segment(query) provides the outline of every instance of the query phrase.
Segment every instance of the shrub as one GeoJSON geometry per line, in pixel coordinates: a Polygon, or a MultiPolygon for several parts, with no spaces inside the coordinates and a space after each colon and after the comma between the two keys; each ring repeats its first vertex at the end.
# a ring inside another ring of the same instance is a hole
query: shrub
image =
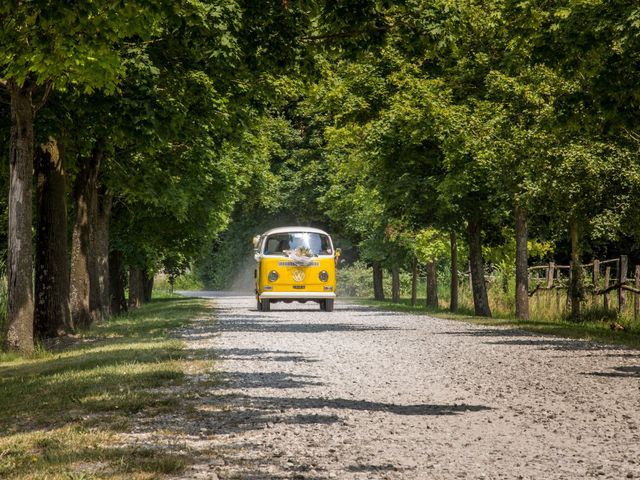
{"type": "Polygon", "coordinates": [[[339,296],[356,297],[369,297],[373,296],[373,287],[372,270],[364,262],[358,261],[351,265],[337,269],[337,292],[339,296]]]}
{"type": "MultiPolygon", "coordinates": [[[[337,273],[337,292],[339,296],[373,298],[373,279],[372,268],[368,266],[363,261],[356,261],[352,265],[345,267],[339,269],[337,273]]],[[[400,292],[402,297],[410,297],[411,293],[412,276],[410,272],[404,271],[400,271],[400,292]]],[[[391,288],[392,282],[391,273],[385,270],[383,274],[383,287],[386,298],[391,298],[391,288]]],[[[425,283],[424,279],[419,279],[417,288],[418,296],[424,296],[425,283]]]]}
{"type": "MultiPolygon", "coordinates": [[[[174,283],[173,288],[175,290],[203,290],[203,285],[199,278],[192,272],[187,272],[187,273],[177,276],[174,283]]],[[[157,274],[154,280],[154,290],[161,291],[171,291],[171,287],[168,276],[164,274],[157,274]]]]}
{"type": "MultiPolygon", "coordinates": [[[[583,322],[617,322],[621,320],[621,316],[617,309],[606,309],[601,306],[590,306],[592,307],[582,309],[581,318],[583,322]]],[[[571,321],[571,311],[566,311],[563,316],[563,320],[571,321]]]]}

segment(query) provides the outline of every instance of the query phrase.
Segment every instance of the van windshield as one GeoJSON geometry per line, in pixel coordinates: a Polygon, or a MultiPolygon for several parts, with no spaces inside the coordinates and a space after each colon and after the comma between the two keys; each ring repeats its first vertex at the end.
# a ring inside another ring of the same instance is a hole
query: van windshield
{"type": "Polygon", "coordinates": [[[332,255],[333,251],[330,240],[328,235],[308,232],[292,232],[288,233],[281,233],[269,235],[266,239],[264,245],[264,255],[286,255],[285,251],[294,250],[301,247],[307,248],[315,255],[332,255]]]}

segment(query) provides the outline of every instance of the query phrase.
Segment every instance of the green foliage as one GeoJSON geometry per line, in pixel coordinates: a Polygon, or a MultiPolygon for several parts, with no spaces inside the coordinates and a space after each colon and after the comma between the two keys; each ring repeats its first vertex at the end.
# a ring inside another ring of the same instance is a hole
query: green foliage
{"type": "MultiPolygon", "coordinates": [[[[337,295],[347,297],[368,298],[372,296],[373,286],[373,281],[372,270],[364,261],[357,261],[348,266],[339,268],[337,275],[337,295]]],[[[400,271],[400,291],[403,296],[410,296],[411,290],[412,277],[410,273],[405,271],[400,271]]],[[[387,297],[391,297],[391,276],[390,272],[386,271],[383,276],[383,289],[387,297]]],[[[425,289],[425,280],[421,276],[418,280],[417,288],[421,296],[425,289]]]]}
{"type": "Polygon", "coordinates": [[[339,268],[337,271],[337,294],[340,296],[366,298],[370,297],[373,290],[373,286],[372,271],[370,267],[367,267],[365,263],[359,261],[346,267],[339,268]]]}
{"type": "MultiPolygon", "coordinates": [[[[501,236],[505,239],[504,243],[485,247],[483,249],[483,257],[489,262],[506,274],[513,276],[515,271],[515,251],[516,247],[515,236],[513,232],[510,228],[505,228],[501,236]]],[[[533,239],[527,242],[530,261],[539,261],[545,259],[552,259],[553,249],[553,244],[550,242],[544,242],[533,239]]]]}
{"type": "Polygon", "coordinates": [[[442,259],[450,258],[451,254],[448,236],[442,232],[435,229],[435,228],[430,227],[420,230],[415,236],[415,246],[416,256],[419,261],[423,263],[433,262],[442,259]]]}
{"type": "Polygon", "coordinates": [[[169,293],[178,290],[203,290],[204,286],[198,276],[190,271],[176,275],[174,277],[164,274],[157,275],[154,280],[154,298],[158,298],[155,292],[169,293]]]}
{"type": "Polygon", "coordinates": [[[98,89],[115,92],[124,73],[121,50],[112,47],[129,38],[136,36],[144,40],[149,40],[159,33],[163,5],[152,6],[144,2],[115,3],[110,1],[76,2],[62,6],[43,1],[24,3],[4,3],[0,8],[0,16],[3,20],[0,29],[0,44],[3,48],[0,57],[0,79],[13,79],[18,86],[28,82],[41,85],[54,81],[56,88],[63,89],[78,85],[86,94],[98,89]]]}

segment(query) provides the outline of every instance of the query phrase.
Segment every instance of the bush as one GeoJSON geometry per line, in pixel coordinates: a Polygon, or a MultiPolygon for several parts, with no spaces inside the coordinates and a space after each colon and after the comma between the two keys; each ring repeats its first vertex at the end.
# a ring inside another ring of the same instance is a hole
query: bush
{"type": "MultiPolygon", "coordinates": [[[[606,309],[600,306],[590,306],[592,307],[582,309],[581,322],[617,322],[621,320],[621,317],[617,309],[606,309]]],[[[571,321],[571,312],[567,311],[563,316],[563,320],[571,321]]]]}
{"type": "Polygon", "coordinates": [[[174,289],[179,290],[203,290],[203,284],[199,278],[197,277],[195,273],[191,272],[183,275],[178,276],[175,281],[174,285],[174,289]]]}
{"type": "MultiPolygon", "coordinates": [[[[202,283],[198,277],[192,272],[188,272],[175,278],[173,289],[176,290],[203,290],[204,288],[202,283]]],[[[154,290],[163,291],[171,291],[171,287],[168,276],[165,274],[157,274],[154,280],[154,290]]]]}
{"type": "MultiPolygon", "coordinates": [[[[361,297],[368,298],[373,297],[373,277],[372,268],[366,265],[366,263],[361,261],[356,261],[351,265],[338,269],[337,276],[337,292],[339,296],[356,297],[361,297]]],[[[402,297],[409,297],[411,293],[412,276],[410,272],[400,271],[400,292],[402,297]]],[[[392,281],[391,274],[388,270],[383,272],[383,288],[386,297],[390,298],[392,281]]],[[[419,279],[418,286],[418,296],[424,296],[425,283],[423,279],[419,279]]]]}
{"type": "Polygon", "coordinates": [[[337,269],[337,293],[340,296],[355,297],[373,297],[373,288],[372,269],[363,262],[357,261],[351,265],[337,269]]]}

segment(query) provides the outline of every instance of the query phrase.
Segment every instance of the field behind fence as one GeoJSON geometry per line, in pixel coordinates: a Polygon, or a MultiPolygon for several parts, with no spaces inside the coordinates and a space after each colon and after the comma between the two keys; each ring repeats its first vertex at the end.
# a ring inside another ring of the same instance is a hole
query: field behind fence
{"type": "MultiPolygon", "coordinates": [[[[606,260],[597,260],[581,266],[583,272],[584,292],[583,314],[586,320],[618,320],[626,322],[640,322],[640,265],[630,266],[626,255],[619,258],[606,260]]],[[[569,286],[571,273],[569,265],[551,263],[529,267],[529,275],[530,315],[532,320],[559,320],[567,317],[570,311],[569,286]]],[[[486,276],[490,307],[494,316],[505,317],[513,316],[515,312],[515,284],[514,273],[495,270],[486,276]]],[[[372,271],[362,263],[356,261],[354,265],[341,269],[338,274],[338,293],[343,296],[364,297],[371,297],[373,289],[372,282],[372,271]]],[[[462,310],[473,311],[473,299],[468,272],[459,272],[459,306],[462,310]]],[[[441,308],[448,308],[450,297],[449,285],[451,276],[447,267],[439,269],[438,288],[439,304],[441,308]]],[[[404,300],[411,297],[411,276],[409,272],[401,272],[401,295],[404,300]]],[[[426,283],[423,273],[418,278],[418,303],[424,303],[426,283]]],[[[384,287],[386,297],[391,299],[391,280],[389,272],[385,272],[384,287]]]]}
{"type": "MultiPolygon", "coordinates": [[[[581,265],[584,285],[584,304],[587,312],[599,312],[607,318],[616,317],[637,321],[640,316],[640,264],[630,268],[628,258],[625,254],[618,258],[605,260],[595,260],[588,264],[581,265]]],[[[530,289],[531,305],[533,310],[550,311],[560,315],[570,309],[570,299],[568,294],[571,277],[570,265],[560,265],[550,262],[549,264],[530,267],[530,289]]]]}

